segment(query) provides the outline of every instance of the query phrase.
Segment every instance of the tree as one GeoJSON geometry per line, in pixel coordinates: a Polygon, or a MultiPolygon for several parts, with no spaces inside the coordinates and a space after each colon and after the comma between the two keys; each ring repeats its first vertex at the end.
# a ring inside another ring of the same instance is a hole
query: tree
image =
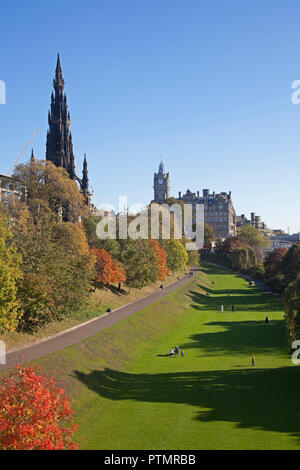
{"type": "Polygon", "coordinates": [[[285,286],[292,282],[299,276],[300,272],[300,241],[291,247],[286,254],[282,261],[282,272],[284,276],[285,280],[285,286]]]}
{"type": "Polygon", "coordinates": [[[1,379],[0,386],[0,450],[69,450],[77,448],[71,439],[77,427],[72,420],[73,411],[70,406],[68,397],[62,388],[57,387],[53,379],[37,374],[38,368],[17,366],[9,376],[1,379]]]}
{"type": "Polygon", "coordinates": [[[245,247],[232,251],[230,255],[229,254],[233,269],[239,272],[253,272],[257,266],[257,259],[254,250],[250,247],[245,246],[245,247]]]}
{"type": "Polygon", "coordinates": [[[177,271],[183,271],[187,265],[188,259],[188,254],[182,243],[178,240],[170,239],[172,240],[166,240],[163,246],[165,248],[167,255],[167,267],[172,270],[173,274],[177,271]]]}
{"type": "Polygon", "coordinates": [[[288,250],[283,248],[277,248],[268,254],[268,255],[264,262],[265,274],[265,279],[268,281],[275,276],[281,273],[282,267],[282,262],[288,250]]]}
{"type": "Polygon", "coordinates": [[[126,280],[126,285],[129,287],[140,288],[149,285],[157,280],[158,272],[157,259],[152,249],[148,240],[140,240],[142,239],[134,240],[128,239],[126,240],[120,240],[120,260],[125,268],[126,280]]]}
{"type": "Polygon", "coordinates": [[[200,255],[199,251],[195,250],[190,250],[186,253],[188,253],[188,265],[191,266],[198,266],[200,262],[200,255]]]}
{"type": "Polygon", "coordinates": [[[7,219],[4,213],[0,209],[0,332],[3,333],[15,330],[18,323],[18,319],[21,314],[20,305],[17,296],[17,283],[21,278],[20,263],[22,258],[17,253],[16,248],[13,243],[11,232],[9,228],[7,219]]]}
{"type": "Polygon", "coordinates": [[[222,239],[221,238],[217,238],[219,239],[216,239],[216,244],[215,249],[218,251],[222,251],[220,252],[224,251],[224,243],[222,239]]]}
{"type": "Polygon", "coordinates": [[[95,280],[96,284],[106,286],[112,285],[116,283],[124,283],[126,279],[125,272],[120,267],[117,262],[113,261],[110,256],[108,252],[102,248],[103,249],[92,248],[96,258],[96,264],[95,269],[96,273],[95,280]]]}
{"type": "Polygon", "coordinates": [[[23,316],[18,327],[23,331],[33,331],[49,321],[60,320],[64,315],[70,314],[88,304],[90,287],[94,279],[94,259],[87,242],[85,234],[81,225],[68,222],[60,222],[44,200],[31,199],[27,204],[17,201],[11,212],[12,217],[11,228],[18,251],[22,257],[21,267],[24,279],[18,282],[18,297],[25,308],[23,316]],[[34,209],[39,205],[39,210],[34,209]]]}
{"type": "Polygon", "coordinates": [[[265,237],[261,231],[257,229],[253,226],[249,224],[248,224],[241,226],[238,230],[238,237],[241,241],[246,243],[250,245],[252,248],[256,248],[260,247],[264,248],[268,246],[269,246],[269,242],[265,237]]]}
{"type": "Polygon", "coordinates": [[[24,273],[22,278],[18,284],[18,299],[22,307],[22,315],[19,319],[17,331],[34,332],[39,327],[41,327],[53,320],[53,311],[55,311],[55,302],[53,298],[52,289],[47,276],[41,274],[31,273],[24,273]]]}
{"type": "Polygon", "coordinates": [[[215,233],[213,229],[210,225],[205,223],[204,226],[204,245],[208,245],[208,244],[213,242],[215,239],[215,233]]]}
{"type": "Polygon", "coordinates": [[[149,242],[152,249],[156,257],[156,263],[158,268],[157,279],[158,280],[164,280],[169,273],[169,271],[167,268],[167,255],[165,249],[161,246],[157,240],[150,240],[149,242]]]}
{"type": "Polygon", "coordinates": [[[240,249],[246,246],[248,246],[248,243],[242,242],[238,237],[234,236],[235,237],[229,237],[224,241],[223,246],[224,251],[228,254],[234,251],[235,250],[240,249]]]}
{"type": "Polygon", "coordinates": [[[290,345],[294,340],[298,340],[300,337],[300,279],[299,277],[291,283],[289,285],[286,289],[284,297],[285,313],[286,326],[287,334],[287,338],[290,345]]]}
{"type": "Polygon", "coordinates": [[[80,216],[83,217],[87,214],[87,207],[75,181],[70,179],[66,170],[61,167],[57,167],[49,161],[37,160],[23,164],[17,165],[12,176],[16,182],[16,188],[22,190],[25,186],[29,202],[33,199],[44,201],[53,212],[58,215],[62,214],[64,220],[77,221],[80,216]]]}

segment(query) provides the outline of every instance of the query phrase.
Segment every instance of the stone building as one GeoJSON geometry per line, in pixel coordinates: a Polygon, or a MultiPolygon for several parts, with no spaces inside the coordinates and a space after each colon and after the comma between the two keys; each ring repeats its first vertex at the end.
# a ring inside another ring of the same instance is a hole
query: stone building
{"type": "Polygon", "coordinates": [[[63,92],[64,88],[64,82],[59,55],[58,53],[55,75],[53,82],[54,93],[51,94],[51,105],[48,117],[49,129],[47,133],[46,152],[46,159],[59,167],[65,168],[68,173],[70,178],[78,182],[87,205],[90,206],[90,196],[88,182],[88,173],[86,156],[84,156],[83,171],[82,178],[78,177],[75,172],[75,160],[73,150],[72,135],[70,131],[70,115],[68,108],[66,94],[63,92]]]}
{"type": "Polygon", "coordinates": [[[200,192],[194,193],[188,190],[183,196],[180,191],[178,199],[186,204],[191,204],[194,206],[197,204],[204,204],[204,222],[211,226],[214,230],[216,239],[219,238],[224,239],[230,236],[235,236],[236,232],[236,216],[230,193],[222,192],[218,194],[214,192],[211,194],[209,189],[204,189],[201,197],[200,192]]]}
{"type": "MultiPolygon", "coordinates": [[[[217,195],[214,191],[212,195],[208,189],[204,189],[201,197],[200,192],[194,193],[189,190],[184,195],[180,192],[177,200],[181,201],[186,204],[191,204],[193,207],[193,214],[195,214],[195,210],[196,204],[204,204],[204,222],[210,225],[214,230],[216,238],[221,238],[223,239],[236,234],[236,216],[230,193],[223,192],[217,195]]],[[[158,173],[154,175],[154,201],[160,204],[170,197],[170,178],[169,173],[166,173],[163,163],[161,162],[158,173]]]]}
{"type": "Polygon", "coordinates": [[[240,227],[244,225],[249,225],[249,224],[253,226],[257,229],[263,231],[267,229],[267,227],[265,223],[261,221],[261,216],[257,216],[253,211],[250,216],[250,220],[244,215],[246,214],[242,214],[236,218],[237,220],[237,227],[240,227]]]}

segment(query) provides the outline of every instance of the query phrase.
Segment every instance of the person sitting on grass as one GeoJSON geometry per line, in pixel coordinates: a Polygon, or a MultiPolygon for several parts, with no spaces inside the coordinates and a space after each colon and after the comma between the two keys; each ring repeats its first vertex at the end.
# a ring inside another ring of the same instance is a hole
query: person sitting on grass
{"type": "Polygon", "coordinates": [[[169,355],[173,356],[174,355],[174,351],[172,347],[169,352],[169,355]]]}

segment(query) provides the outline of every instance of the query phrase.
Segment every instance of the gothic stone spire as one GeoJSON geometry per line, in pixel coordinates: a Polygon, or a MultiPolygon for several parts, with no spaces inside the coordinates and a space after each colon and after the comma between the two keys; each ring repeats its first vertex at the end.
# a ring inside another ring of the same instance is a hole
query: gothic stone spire
{"type": "Polygon", "coordinates": [[[68,110],[66,97],[63,93],[64,87],[64,81],[61,67],[59,54],[58,53],[55,75],[53,82],[54,93],[51,94],[51,102],[50,111],[48,116],[49,128],[47,135],[46,152],[46,159],[59,167],[62,167],[66,169],[71,179],[75,180],[75,161],[73,151],[72,137],[69,130],[70,120],[70,116],[68,110]]]}
{"type": "Polygon", "coordinates": [[[90,204],[89,182],[88,178],[88,174],[87,163],[86,154],[84,154],[84,160],[83,165],[82,178],[80,183],[82,192],[83,195],[87,205],[89,206],[90,204]]]}

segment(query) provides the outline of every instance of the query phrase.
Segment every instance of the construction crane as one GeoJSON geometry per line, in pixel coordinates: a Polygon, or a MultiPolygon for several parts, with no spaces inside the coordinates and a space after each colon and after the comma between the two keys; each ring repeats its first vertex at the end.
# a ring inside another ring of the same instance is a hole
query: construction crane
{"type": "Polygon", "coordinates": [[[10,168],[6,176],[10,176],[10,175],[14,168],[17,164],[26,150],[27,148],[30,144],[33,139],[38,132],[38,129],[36,129],[33,133],[31,137],[24,148],[23,148],[21,152],[14,163],[10,168]]]}

